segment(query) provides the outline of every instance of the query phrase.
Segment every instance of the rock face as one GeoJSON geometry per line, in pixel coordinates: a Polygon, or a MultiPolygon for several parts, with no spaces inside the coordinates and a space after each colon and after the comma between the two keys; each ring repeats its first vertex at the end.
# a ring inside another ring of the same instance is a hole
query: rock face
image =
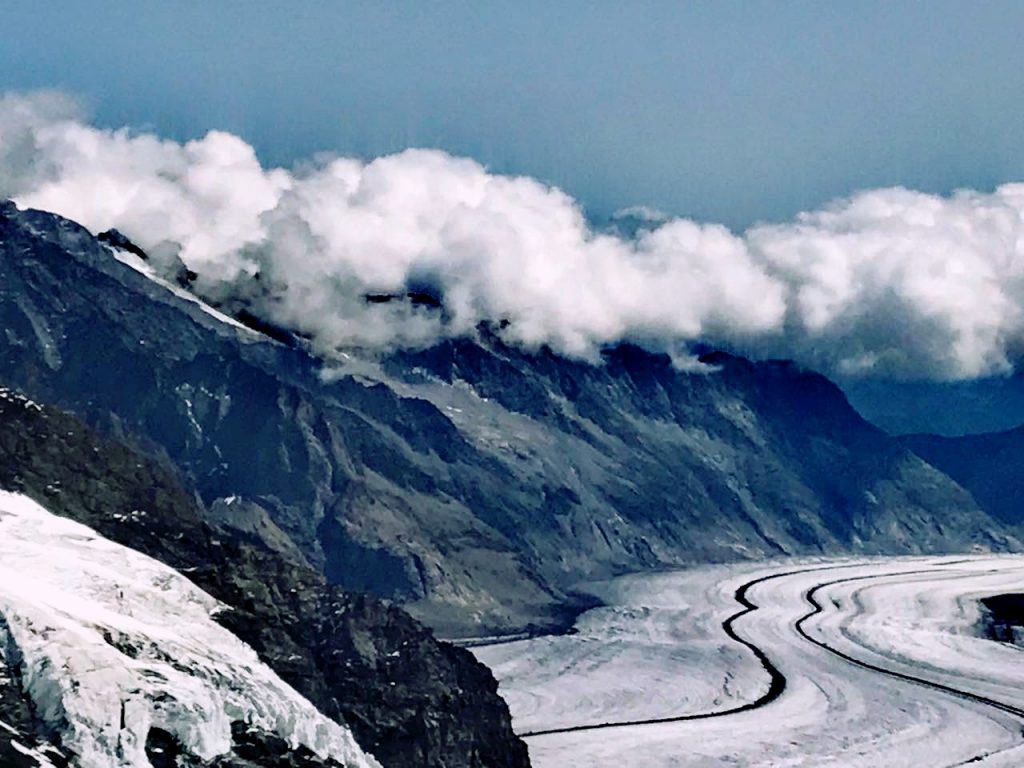
{"type": "Polygon", "coordinates": [[[990,596],[981,598],[981,630],[984,636],[996,641],[1024,646],[1024,594],[1010,593],[990,596]]]}
{"type": "Polygon", "coordinates": [[[285,344],[216,316],[181,292],[164,288],[124,263],[82,228],[57,216],[0,207],[0,374],[14,386],[79,414],[102,431],[122,436],[170,463],[197,492],[211,520],[232,526],[345,587],[400,599],[411,612],[445,634],[468,634],[562,624],[575,603],[568,591],[578,581],[646,567],[779,554],[858,552],[904,553],[1018,546],[955,482],[858,416],[831,382],[784,362],[754,363],[712,352],[701,370],[679,370],[667,358],[627,345],[609,350],[599,365],[506,347],[499,326],[419,352],[376,356],[354,350],[324,363],[293,337],[285,344]]]}
{"type": "MultiPolygon", "coordinates": [[[[27,494],[54,512],[88,525],[109,539],[160,560],[188,576],[194,583],[234,609],[219,616],[222,624],[256,650],[265,662],[327,715],[348,725],[362,748],[375,755],[386,768],[439,766],[517,768],[528,765],[525,746],[512,734],[508,712],[490,672],[465,651],[441,642],[401,610],[366,596],[351,595],[329,584],[303,560],[269,549],[258,537],[235,529],[218,529],[210,525],[170,471],[115,440],[101,438],[74,416],[43,406],[0,388],[0,488],[27,494]]],[[[317,765],[297,753],[285,755],[272,735],[238,732],[233,766],[317,765]]],[[[32,734],[39,729],[27,707],[0,698],[4,721],[20,712],[20,727],[32,734]]],[[[154,735],[156,754],[174,754],[174,746],[154,735]]]]}

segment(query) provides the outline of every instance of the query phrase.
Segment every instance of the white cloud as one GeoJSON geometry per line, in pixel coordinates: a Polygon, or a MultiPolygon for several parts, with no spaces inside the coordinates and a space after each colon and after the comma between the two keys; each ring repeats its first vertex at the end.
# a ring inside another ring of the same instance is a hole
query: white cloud
{"type": "Polygon", "coordinates": [[[23,205],[55,211],[98,231],[115,226],[158,257],[176,255],[201,275],[199,289],[213,298],[246,294],[270,320],[307,332],[323,352],[351,345],[424,345],[442,336],[469,333],[482,320],[507,319],[509,339],[530,346],[546,344],[569,355],[593,359],[601,345],[625,338],[703,341],[792,356],[825,370],[914,377],[967,378],[1007,370],[1024,334],[1023,185],[1007,185],[990,194],[962,192],[946,198],[894,188],[864,192],[782,225],[760,225],[739,236],[718,225],[648,215],[634,238],[593,231],[571,197],[532,178],[497,176],[471,160],[436,151],[412,150],[366,162],[349,158],[327,159],[295,171],[263,168],[248,143],[219,131],[185,145],[125,129],[113,131],[90,127],[60,93],[0,98],[0,192],[23,205]],[[429,284],[444,295],[444,314],[401,302],[367,304],[366,293],[403,291],[418,284],[429,284]]]}
{"type": "Polygon", "coordinates": [[[864,192],[820,211],[802,215],[792,224],[756,227],[745,238],[760,263],[787,285],[788,321],[786,337],[795,355],[819,366],[851,372],[866,371],[935,378],[967,378],[1008,371],[1012,354],[1024,335],[1024,248],[1024,185],[1005,185],[989,195],[965,190],[946,198],[895,188],[864,192]]]}

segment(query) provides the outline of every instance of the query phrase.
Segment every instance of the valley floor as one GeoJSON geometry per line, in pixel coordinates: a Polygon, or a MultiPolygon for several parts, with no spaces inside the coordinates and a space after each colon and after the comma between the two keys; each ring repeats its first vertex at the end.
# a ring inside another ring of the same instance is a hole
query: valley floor
{"type": "Polygon", "coordinates": [[[621,766],[893,766],[1024,766],[1024,651],[979,637],[979,596],[1024,591],[1024,557],[979,555],[924,558],[881,558],[710,566],[670,573],[627,576],[592,588],[607,606],[581,615],[574,634],[477,647],[473,652],[494,670],[511,707],[517,731],[527,737],[533,764],[541,768],[621,766]]]}

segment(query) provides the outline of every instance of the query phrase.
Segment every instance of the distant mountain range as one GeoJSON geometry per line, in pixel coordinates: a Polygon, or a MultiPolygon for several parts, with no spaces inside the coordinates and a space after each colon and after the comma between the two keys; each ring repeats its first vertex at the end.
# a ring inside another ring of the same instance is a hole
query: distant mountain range
{"type": "Polygon", "coordinates": [[[944,472],[969,491],[982,509],[1006,526],[1016,528],[1024,525],[1024,426],[994,433],[956,437],[946,437],[931,435],[910,435],[901,439],[903,443],[921,457],[944,472]]]}
{"type": "Polygon", "coordinates": [[[952,436],[998,432],[1024,424],[1024,375],[1018,372],[1010,375],[954,382],[877,380],[868,378],[843,379],[838,382],[854,407],[868,420],[895,435],[928,433],[952,436]]]}

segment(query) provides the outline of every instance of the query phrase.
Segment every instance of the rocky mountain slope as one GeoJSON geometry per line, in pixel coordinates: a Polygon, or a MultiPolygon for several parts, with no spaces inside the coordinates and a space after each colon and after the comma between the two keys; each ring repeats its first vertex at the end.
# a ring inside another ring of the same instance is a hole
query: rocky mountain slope
{"type": "Polygon", "coordinates": [[[824,378],[784,362],[758,363],[709,352],[698,369],[675,367],[669,358],[627,344],[608,350],[599,365],[504,345],[499,324],[419,352],[377,354],[353,349],[324,361],[309,352],[302,340],[231,307],[248,328],[199,304],[174,281],[162,285],[131,266],[131,260],[70,221],[5,205],[0,214],[0,373],[18,388],[69,409],[103,430],[129,439],[173,465],[199,496],[210,520],[237,528],[344,586],[396,598],[441,632],[467,634],[560,624],[575,603],[569,591],[577,582],[626,570],[709,560],[801,553],[938,551],[1018,546],[958,484],[854,413],[839,390],[824,378]]]}
{"type": "MultiPolygon", "coordinates": [[[[115,440],[101,438],[74,416],[36,404],[6,389],[0,389],[0,488],[33,497],[51,511],[89,527],[103,537],[133,550],[125,558],[149,556],[173,568],[231,610],[214,614],[220,624],[254,649],[265,663],[329,717],[350,727],[360,746],[388,768],[424,768],[428,766],[517,768],[528,764],[525,746],[512,735],[507,708],[497,695],[494,677],[467,652],[437,641],[403,611],[369,597],[350,594],[328,584],[301,559],[267,548],[258,537],[233,529],[210,526],[172,472],[115,440]]],[[[14,760],[12,741],[39,753],[60,731],[40,708],[40,702],[17,695],[24,677],[24,651],[8,642],[5,662],[9,670],[0,686],[0,718],[18,730],[9,740],[0,729],[0,758],[14,760]]],[[[277,735],[253,728],[255,713],[241,712],[233,733],[234,757],[223,767],[318,765],[285,745],[277,735]]],[[[182,749],[182,739],[165,726],[151,731],[154,749],[166,757],[182,749]]],[[[63,557],[59,565],[38,561],[45,574],[76,572],[63,557]]],[[[140,651],[131,643],[115,643],[138,666],[140,651]]],[[[171,711],[179,689],[167,685],[164,708],[171,711]]],[[[130,717],[107,725],[119,732],[138,723],[130,717]]],[[[192,665],[164,658],[189,680],[192,665]]],[[[129,584],[122,584],[122,597],[106,596],[119,605],[129,603],[129,584]]],[[[164,582],[184,583],[171,573],[164,582]]],[[[108,673],[115,681],[119,674],[115,668],[108,673]]]]}

